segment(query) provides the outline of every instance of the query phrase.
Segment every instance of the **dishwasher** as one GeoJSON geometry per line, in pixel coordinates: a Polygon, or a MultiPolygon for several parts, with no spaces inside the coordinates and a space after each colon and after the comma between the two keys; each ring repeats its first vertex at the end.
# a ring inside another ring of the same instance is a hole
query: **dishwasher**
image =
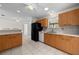
{"type": "Polygon", "coordinates": [[[40,31],[39,34],[39,40],[40,42],[44,42],[44,31],[40,31]]]}

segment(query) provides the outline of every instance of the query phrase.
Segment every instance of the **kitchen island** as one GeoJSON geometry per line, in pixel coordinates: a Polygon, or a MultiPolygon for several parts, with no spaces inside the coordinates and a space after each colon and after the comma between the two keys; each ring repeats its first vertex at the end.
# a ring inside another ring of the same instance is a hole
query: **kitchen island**
{"type": "Polygon", "coordinates": [[[22,45],[22,34],[21,30],[0,30],[0,52],[1,52],[8,49],[17,47],[18,46],[22,45]]]}
{"type": "Polygon", "coordinates": [[[56,48],[65,52],[66,52],[70,54],[79,55],[79,35],[66,34],[62,33],[56,33],[48,32],[44,34],[44,43],[48,45],[56,48]]]}

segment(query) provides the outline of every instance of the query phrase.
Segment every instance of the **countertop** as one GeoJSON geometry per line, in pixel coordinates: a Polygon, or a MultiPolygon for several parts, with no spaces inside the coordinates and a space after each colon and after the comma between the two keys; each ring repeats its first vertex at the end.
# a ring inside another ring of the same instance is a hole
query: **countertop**
{"type": "Polygon", "coordinates": [[[21,30],[0,30],[0,35],[12,34],[18,33],[22,33],[21,30]]]}
{"type": "Polygon", "coordinates": [[[62,33],[55,33],[51,32],[47,32],[45,33],[52,34],[61,35],[65,35],[70,36],[79,37],[79,35],[74,34],[70,34],[62,33]]]}

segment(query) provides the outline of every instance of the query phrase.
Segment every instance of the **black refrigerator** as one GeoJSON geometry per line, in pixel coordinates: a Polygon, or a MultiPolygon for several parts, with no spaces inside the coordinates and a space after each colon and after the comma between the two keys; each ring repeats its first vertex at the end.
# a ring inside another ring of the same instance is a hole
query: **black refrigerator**
{"type": "Polygon", "coordinates": [[[43,28],[40,23],[32,23],[31,28],[31,39],[34,41],[39,41],[39,31],[42,31],[43,28]]]}

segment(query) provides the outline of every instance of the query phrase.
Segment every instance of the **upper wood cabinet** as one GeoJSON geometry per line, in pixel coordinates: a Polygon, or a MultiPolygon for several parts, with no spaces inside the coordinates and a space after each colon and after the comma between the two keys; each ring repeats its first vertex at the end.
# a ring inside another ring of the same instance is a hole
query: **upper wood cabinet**
{"type": "Polygon", "coordinates": [[[39,20],[36,22],[41,23],[42,26],[44,27],[48,27],[48,19],[46,18],[44,18],[39,20]]]}
{"type": "Polygon", "coordinates": [[[63,13],[59,14],[59,25],[62,27],[68,25],[79,25],[79,8],[77,9],[63,13]]]}

